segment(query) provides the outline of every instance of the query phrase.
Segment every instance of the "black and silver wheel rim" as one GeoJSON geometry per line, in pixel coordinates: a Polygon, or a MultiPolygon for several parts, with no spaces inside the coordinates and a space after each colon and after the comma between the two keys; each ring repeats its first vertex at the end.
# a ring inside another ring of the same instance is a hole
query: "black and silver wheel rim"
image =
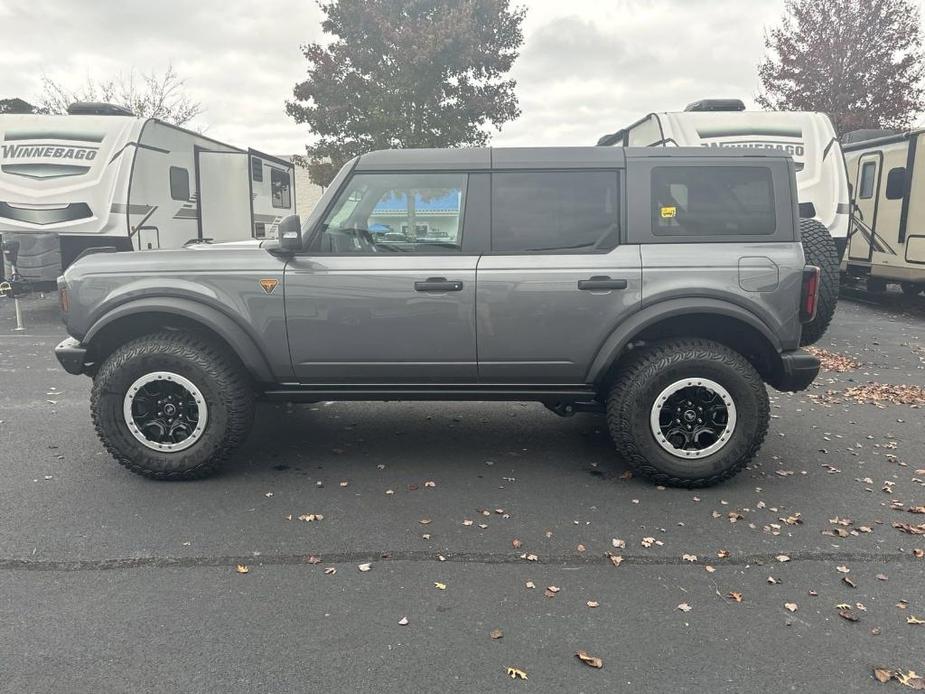
{"type": "Polygon", "coordinates": [[[171,372],[158,371],[147,374],[136,380],[128,389],[124,398],[123,412],[126,425],[134,437],[147,448],[163,452],[177,452],[188,448],[201,438],[208,420],[208,409],[201,391],[187,378],[171,372]]]}
{"type": "Polygon", "coordinates": [[[699,459],[710,455],[722,449],[730,441],[736,425],[736,410],[734,401],[729,392],[715,381],[701,378],[690,378],[677,381],[665,388],[658,396],[652,406],[650,414],[651,431],[659,445],[669,454],[682,459],[699,459]]]}

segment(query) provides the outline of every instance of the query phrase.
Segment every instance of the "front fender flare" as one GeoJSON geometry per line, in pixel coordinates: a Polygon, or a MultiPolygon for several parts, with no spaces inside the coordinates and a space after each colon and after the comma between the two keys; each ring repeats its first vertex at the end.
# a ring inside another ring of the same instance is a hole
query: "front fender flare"
{"type": "Polygon", "coordinates": [[[759,332],[768,342],[778,354],[782,351],[781,341],[773,331],[755,314],[735,304],[716,299],[702,298],[682,298],[663,301],[646,307],[627,318],[611,333],[600,348],[586,376],[586,383],[598,383],[605,375],[609,367],[620,355],[633,338],[647,328],[665,319],[677,316],[693,314],[708,314],[728,317],[742,321],[759,332]]]}
{"type": "Polygon", "coordinates": [[[89,328],[81,341],[85,345],[91,344],[94,337],[98,335],[104,328],[121,319],[132,315],[155,312],[176,315],[198,323],[211,330],[225,340],[257,382],[272,383],[278,380],[273,375],[267,359],[247,330],[232,318],[215,308],[194,300],[176,297],[163,296],[137,299],[116,306],[99,317],[89,328]]]}

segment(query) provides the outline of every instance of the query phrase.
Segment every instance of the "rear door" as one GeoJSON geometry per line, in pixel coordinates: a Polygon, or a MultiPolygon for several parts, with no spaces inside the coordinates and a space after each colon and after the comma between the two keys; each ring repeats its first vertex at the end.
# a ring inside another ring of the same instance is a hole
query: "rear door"
{"type": "MultiPolygon", "coordinates": [[[[599,347],[624,317],[636,310],[640,302],[641,276],[639,246],[619,243],[622,224],[622,171],[615,169],[528,170],[511,168],[492,172],[491,233],[491,254],[483,256],[478,267],[477,312],[479,379],[481,383],[582,384],[599,347]]],[[[504,152],[494,151],[496,167],[504,152]]]]}
{"type": "Polygon", "coordinates": [[[252,237],[251,222],[251,201],[249,159],[247,153],[238,151],[221,151],[196,148],[196,157],[201,237],[217,242],[245,240],[252,237]]]}
{"type": "Polygon", "coordinates": [[[872,258],[875,240],[881,172],[883,156],[881,152],[877,151],[859,157],[857,165],[857,185],[854,191],[854,205],[849,246],[849,259],[869,262],[872,258]]]}
{"type": "Polygon", "coordinates": [[[474,226],[480,215],[468,215],[467,201],[472,180],[483,176],[461,173],[356,173],[341,191],[316,233],[309,252],[295,257],[286,267],[285,298],[290,350],[295,375],[303,383],[408,384],[473,383],[476,379],[475,306],[477,253],[470,244],[479,240],[474,226]]]}

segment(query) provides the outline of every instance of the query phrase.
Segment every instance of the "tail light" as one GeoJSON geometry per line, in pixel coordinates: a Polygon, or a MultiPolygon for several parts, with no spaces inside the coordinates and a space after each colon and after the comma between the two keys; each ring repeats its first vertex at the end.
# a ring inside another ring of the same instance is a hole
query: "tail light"
{"type": "Polygon", "coordinates": [[[804,267],[802,278],[802,286],[800,308],[800,322],[805,323],[810,322],[815,318],[817,309],[821,274],[820,268],[816,266],[808,265],[804,267]]]}

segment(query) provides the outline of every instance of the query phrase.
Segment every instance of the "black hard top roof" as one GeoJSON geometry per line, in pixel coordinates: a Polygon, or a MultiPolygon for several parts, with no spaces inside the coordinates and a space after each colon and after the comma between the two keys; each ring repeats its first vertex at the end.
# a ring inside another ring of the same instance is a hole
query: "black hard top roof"
{"type": "Polygon", "coordinates": [[[718,159],[743,158],[782,159],[788,156],[779,153],[737,148],[673,147],[607,147],[590,146],[584,147],[476,148],[408,149],[378,150],[362,155],[357,162],[355,171],[382,171],[399,169],[440,170],[469,170],[559,168],[624,168],[627,159],[677,158],[714,158],[718,159]]]}

